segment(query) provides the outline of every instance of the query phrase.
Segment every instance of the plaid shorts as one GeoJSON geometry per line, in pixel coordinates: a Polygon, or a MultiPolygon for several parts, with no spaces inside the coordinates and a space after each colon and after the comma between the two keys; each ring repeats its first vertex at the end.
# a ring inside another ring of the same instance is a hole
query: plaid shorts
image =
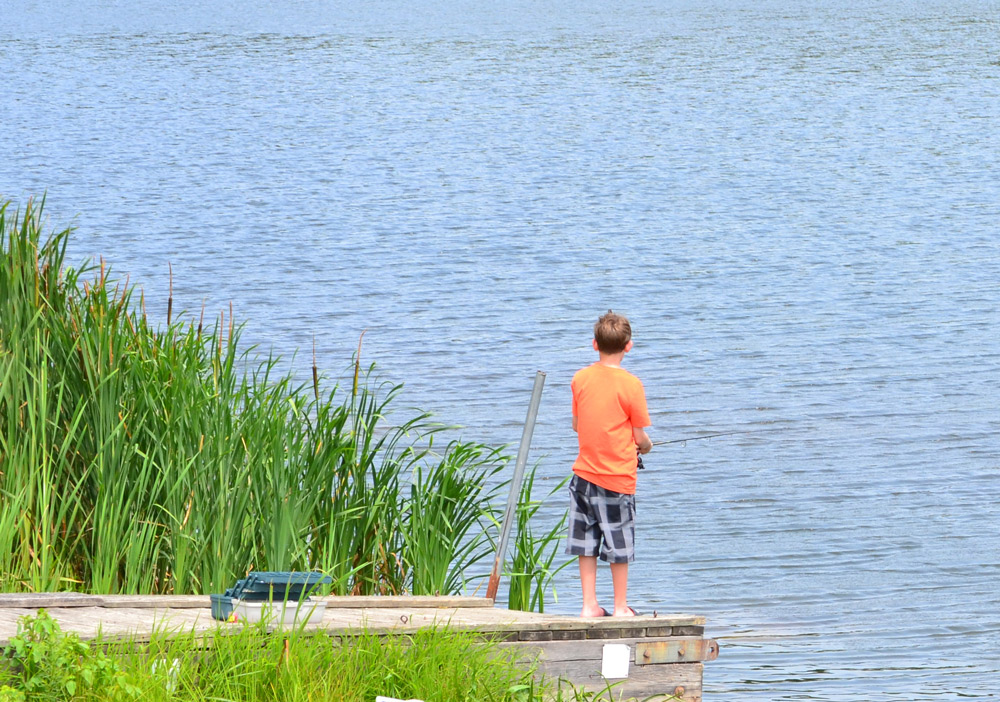
{"type": "Polygon", "coordinates": [[[635,508],[635,496],[605,489],[574,475],[569,484],[570,497],[569,528],[566,550],[567,555],[588,556],[597,556],[610,563],[634,562],[635,508]]]}

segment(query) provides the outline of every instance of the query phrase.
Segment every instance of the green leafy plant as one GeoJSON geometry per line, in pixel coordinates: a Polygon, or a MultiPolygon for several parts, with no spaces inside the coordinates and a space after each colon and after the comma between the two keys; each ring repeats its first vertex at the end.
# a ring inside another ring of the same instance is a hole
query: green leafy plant
{"type": "Polygon", "coordinates": [[[420,699],[429,702],[541,702],[545,686],[534,681],[531,667],[513,665],[506,650],[473,634],[437,626],[393,637],[360,631],[350,636],[332,638],[322,632],[292,631],[283,636],[271,635],[261,627],[248,627],[236,633],[211,632],[201,638],[191,633],[158,632],[146,648],[123,643],[107,644],[121,659],[123,667],[136,675],[144,700],[220,700],[264,702],[294,700],[336,700],[346,702],[369,702],[379,695],[403,699],[420,699]]]}
{"type": "MultiPolygon", "coordinates": [[[[598,690],[585,690],[560,680],[548,680],[538,676],[531,661],[520,660],[513,650],[469,632],[436,626],[392,637],[363,631],[337,638],[301,627],[280,634],[270,633],[265,625],[248,626],[234,632],[220,628],[199,634],[191,630],[156,630],[145,644],[125,639],[83,642],[74,634],[66,634],[43,609],[38,615],[21,619],[18,632],[3,652],[4,665],[0,667],[0,702],[107,702],[190,700],[194,702],[301,702],[317,700],[369,702],[378,695],[431,702],[594,702],[620,699],[620,683],[608,683],[598,690]]],[[[659,702],[675,698],[663,695],[647,698],[659,702]]]]}
{"type": "Polygon", "coordinates": [[[506,460],[499,450],[488,450],[474,443],[451,443],[444,457],[428,469],[418,467],[410,487],[410,498],[405,506],[403,539],[405,544],[406,563],[413,594],[429,595],[459,592],[464,588],[467,575],[475,564],[489,555],[486,517],[491,514],[490,500],[500,485],[490,489],[487,484],[505,467],[506,460]]]}
{"type": "Polygon", "coordinates": [[[141,292],[113,280],[106,266],[67,267],[64,256],[70,230],[42,234],[42,207],[31,204],[22,212],[0,203],[0,591],[82,590],[100,593],[219,593],[250,570],[320,570],[334,577],[333,592],[361,594],[456,593],[465,587],[466,569],[488,555],[493,516],[490,503],[492,478],[507,460],[496,449],[470,442],[451,442],[434,452],[434,438],[446,428],[421,411],[400,421],[393,413],[402,386],[380,381],[356,361],[348,393],[336,386],[321,393],[319,373],[310,389],[279,370],[279,358],[258,359],[240,344],[241,327],[225,312],[208,324],[178,316],[161,329],[146,321],[141,292]]]}
{"type": "MultiPolygon", "coordinates": [[[[508,607],[515,610],[544,612],[545,593],[551,589],[555,575],[571,561],[554,566],[559,550],[559,543],[566,525],[568,513],[564,512],[561,518],[546,532],[537,535],[532,525],[545,500],[535,500],[533,494],[538,467],[536,463],[526,474],[521,489],[516,510],[516,528],[514,542],[514,553],[507,574],[510,580],[508,607]]],[[[548,501],[569,482],[567,478],[558,483],[546,496],[548,501]]]]}
{"type": "Polygon", "coordinates": [[[115,701],[138,699],[140,692],[115,660],[98,647],[93,647],[83,642],[73,633],[63,633],[58,625],[44,609],[35,616],[23,618],[19,623],[17,635],[11,639],[3,654],[12,671],[8,675],[13,678],[15,692],[6,693],[14,700],[18,691],[31,699],[46,700],[70,700],[92,698],[115,701]]]}
{"type": "Polygon", "coordinates": [[[0,688],[0,702],[27,702],[23,692],[19,690],[3,684],[0,688]]]}

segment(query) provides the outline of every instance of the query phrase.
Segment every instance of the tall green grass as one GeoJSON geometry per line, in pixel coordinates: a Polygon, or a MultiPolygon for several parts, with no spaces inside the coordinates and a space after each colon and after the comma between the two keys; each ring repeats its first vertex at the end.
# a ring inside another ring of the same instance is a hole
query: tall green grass
{"type": "Polygon", "coordinates": [[[101,593],[219,593],[250,570],[320,570],[332,576],[336,594],[452,594],[462,591],[477,562],[489,556],[498,509],[494,505],[508,458],[500,450],[470,441],[441,442],[441,428],[425,414],[399,419],[391,412],[401,387],[376,381],[370,369],[346,390],[299,384],[271,358],[260,361],[240,344],[240,328],[225,311],[210,323],[169,319],[164,329],[148,323],[132,287],[112,280],[103,266],[71,268],[64,262],[69,229],[43,236],[42,207],[29,203],[22,212],[0,204],[0,591],[80,590],[101,593]]]}
{"type": "MultiPolygon", "coordinates": [[[[520,489],[519,500],[515,510],[516,524],[513,554],[508,572],[509,582],[508,607],[515,610],[544,612],[546,592],[554,592],[553,581],[556,574],[572,561],[564,559],[558,566],[555,562],[559,551],[560,540],[568,520],[568,513],[564,513],[562,517],[546,531],[539,533],[532,526],[544,501],[534,499],[534,486],[538,467],[536,463],[526,474],[520,489]]],[[[550,490],[546,499],[550,499],[569,483],[569,476],[550,490]]]]}

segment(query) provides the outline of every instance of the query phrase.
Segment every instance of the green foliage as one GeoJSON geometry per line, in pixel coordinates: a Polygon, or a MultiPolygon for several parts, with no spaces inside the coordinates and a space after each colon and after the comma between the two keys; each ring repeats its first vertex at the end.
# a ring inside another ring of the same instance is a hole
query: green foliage
{"type": "MultiPolygon", "coordinates": [[[[598,691],[585,691],[561,681],[536,680],[532,665],[512,659],[516,653],[470,633],[439,626],[391,637],[361,631],[342,638],[296,628],[283,634],[270,634],[264,626],[250,626],[234,631],[219,628],[197,636],[193,631],[156,631],[146,646],[126,640],[81,642],[75,634],[65,634],[43,609],[37,616],[22,618],[18,634],[3,651],[4,668],[0,668],[0,702],[128,702],[139,699],[148,702],[183,700],[193,702],[303,702],[308,701],[369,702],[378,695],[431,702],[593,702],[618,699],[615,682],[598,691]]],[[[665,700],[674,698],[660,696],[648,699],[665,700]]]]}
{"type": "Polygon", "coordinates": [[[377,695],[434,702],[527,701],[541,698],[526,696],[525,691],[534,688],[530,669],[516,667],[493,645],[479,641],[471,634],[436,627],[392,638],[363,632],[341,639],[295,629],[284,636],[269,634],[264,627],[247,627],[233,633],[219,629],[200,637],[191,632],[158,632],[146,647],[124,641],[87,645],[61,633],[52,620],[43,614],[24,623],[25,628],[40,634],[27,645],[29,659],[36,653],[55,660],[42,664],[49,675],[42,684],[35,684],[37,665],[15,681],[11,694],[25,693],[28,700],[85,700],[99,682],[110,695],[104,699],[182,700],[225,700],[255,702],[333,699],[348,702],[369,702],[377,695]],[[103,661],[112,675],[96,671],[94,661],[103,661]],[[82,682],[88,674],[95,682],[88,687],[82,682]]]}
{"type": "Polygon", "coordinates": [[[223,313],[211,325],[175,320],[162,330],[149,325],[132,288],[113,283],[104,267],[72,269],[63,261],[69,230],[42,236],[42,208],[30,204],[22,214],[0,204],[0,591],[56,591],[73,589],[102,593],[219,593],[250,570],[320,570],[334,577],[334,592],[345,594],[457,593],[465,587],[466,569],[489,554],[496,475],[508,462],[501,452],[476,443],[450,442],[439,452],[432,450],[435,436],[445,429],[422,413],[398,422],[391,409],[401,387],[375,381],[359,367],[349,393],[297,385],[290,374],[279,374],[277,358],[258,362],[239,342],[241,328],[223,313]]]}
{"type": "Polygon", "coordinates": [[[73,700],[96,699],[112,701],[139,699],[140,691],[123,671],[116,660],[110,657],[100,648],[81,642],[76,634],[65,634],[44,609],[37,616],[24,618],[19,622],[18,633],[9,643],[4,652],[4,659],[12,669],[8,674],[15,686],[0,692],[8,699],[55,700],[73,700]]]}
{"type": "MultiPolygon", "coordinates": [[[[571,561],[566,561],[557,567],[553,565],[559,550],[560,541],[569,514],[564,512],[560,520],[546,532],[539,535],[532,529],[532,521],[544,503],[533,498],[533,492],[537,469],[537,464],[526,473],[516,508],[516,530],[514,542],[514,554],[508,575],[510,579],[508,607],[514,610],[544,612],[545,593],[551,589],[554,576],[571,561]]],[[[547,498],[551,498],[568,483],[568,477],[556,485],[548,494],[547,498]]]]}
{"type": "Polygon", "coordinates": [[[452,443],[442,459],[428,469],[418,466],[410,490],[410,498],[405,507],[403,538],[407,547],[405,566],[409,572],[414,595],[445,594],[460,591],[467,571],[476,563],[489,555],[489,544],[482,526],[482,518],[491,512],[489,499],[493,494],[487,490],[487,481],[497,473],[502,461],[499,452],[472,443],[452,443]],[[469,471],[467,466],[475,466],[477,470],[469,471]]]}

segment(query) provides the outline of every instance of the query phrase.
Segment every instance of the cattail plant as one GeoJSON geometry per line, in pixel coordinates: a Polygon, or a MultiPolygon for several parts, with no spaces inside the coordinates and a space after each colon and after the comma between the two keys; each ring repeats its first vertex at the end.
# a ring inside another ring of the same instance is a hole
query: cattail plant
{"type": "Polygon", "coordinates": [[[108,266],[71,268],[64,261],[69,229],[43,237],[42,206],[30,202],[22,212],[0,204],[0,591],[78,590],[100,593],[219,593],[250,570],[319,570],[333,576],[333,592],[364,594],[463,592],[476,563],[489,555],[498,512],[493,503],[507,457],[501,450],[472,442],[437,440],[445,429],[425,413],[399,418],[393,411],[402,386],[378,381],[372,366],[362,369],[360,339],[347,390],[325,386],[314,357],[312,383],[299,384],[275,356],[260,359],[240,345],[241,326],[234,322],[233,307],[206,325],[203,308],[197,324],[174,312],[172,267],[165,329],[148,323],[142,292],[113,281],[108,266]]]}

